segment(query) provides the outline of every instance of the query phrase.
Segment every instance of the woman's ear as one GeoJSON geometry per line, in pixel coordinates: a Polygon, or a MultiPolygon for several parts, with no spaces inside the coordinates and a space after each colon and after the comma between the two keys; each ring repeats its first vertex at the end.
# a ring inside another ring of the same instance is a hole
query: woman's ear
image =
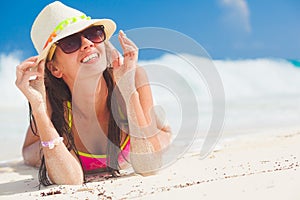
{"type": "Polygon", "coordinates": [[[47,61],[46,67],[48,68],[51,73],[51,74],[57,78],[62,78],[63,75],[62,70],[55,65],[54,66],[54,62],[53,61],[49,61],[48,63],[47,61]]]}

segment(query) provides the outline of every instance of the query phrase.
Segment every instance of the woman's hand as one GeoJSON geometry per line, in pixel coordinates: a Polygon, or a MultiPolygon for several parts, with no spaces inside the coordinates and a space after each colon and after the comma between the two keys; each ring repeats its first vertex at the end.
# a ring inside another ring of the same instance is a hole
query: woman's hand
{"type": "Polygon", "coordinates": [[[116,83],[119,88],[121,93],[125,99],[125,101],[129,100],[130,97],[132,93],[136,91],[135,80],[135,74],[137,66],[138,56],[138,49],[136,45],[130,39],[126,37],[125,32],[121,31],[120,30],[118,38],[122,48],[123,52],[124,59],[120,61],[120,55],[116,49],[115,48],[112,52],[112,62],[114,77],[116,81],[116,83]]]}
{"type": "Polygon", "coordinates": [[[27,59],[17,66],[16,71],[16,79],[15,83],[16,85],[26,97],[30,103],[33,110],[40,108],[40,106],[46,106],[46,96],[44,80],[44,69],[45,63],[46,62],[42,61],[39,63],[37,63],[38,56],[34,56],[27,59]],[[36,66],[36,70],[32,70],[35,68],[36,66]]]}

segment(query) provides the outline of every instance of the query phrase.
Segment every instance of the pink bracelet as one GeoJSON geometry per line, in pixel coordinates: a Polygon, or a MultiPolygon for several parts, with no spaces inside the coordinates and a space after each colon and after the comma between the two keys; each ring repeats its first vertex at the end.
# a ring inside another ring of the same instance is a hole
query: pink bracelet
{"type": "Polygon", "coordinates": [[[41,145],[44,147],[49,147],[47,148],[52,149],[59,144],[63,142],[63,137],[59,137],[52,140],[48,141],[41,141],[41,145]]]}

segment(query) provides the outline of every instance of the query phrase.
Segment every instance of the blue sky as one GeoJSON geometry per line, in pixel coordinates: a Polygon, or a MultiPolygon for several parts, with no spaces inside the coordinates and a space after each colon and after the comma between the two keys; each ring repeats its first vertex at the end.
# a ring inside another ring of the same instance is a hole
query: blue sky
{"type": "MultiPolygon", "coordinates": [[[[275,57],[291,59],[300,59],[300,1],[296,0],[192,0],[95,0],[62,0],[62,2],[73,7],[83,11],[93,18],[99,18],[103,17],[113,19],[117,24],[119,29],[125,30],[143,27],[160,27],[167,28],[178,31],[192,38],[204,47],[211,57],[215,59],[239,59],[269,57],[275,57]]],[[[31,56],[36,54],[30,39],[30,29],[35,17],[45,5],[53,1],[31,0],[21,1],[4,1],[1,5],[1,27],[0,34],[1,38],[0,47],[0,53],[9,53],[18,50],[22,51],[24,57],[31,56]]]]}

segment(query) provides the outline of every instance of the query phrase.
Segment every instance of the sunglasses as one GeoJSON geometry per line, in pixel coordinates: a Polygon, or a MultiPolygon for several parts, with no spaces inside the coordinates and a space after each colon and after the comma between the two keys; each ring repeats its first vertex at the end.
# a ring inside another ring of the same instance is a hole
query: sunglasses
{"type": "Polygon", "coordinates": [[[54,43],[53,48],[50,49],[47,60],[51,60],[53,56],[55,48],[55,46],[59,46],[65,54],[70,54],[76,51],[81,48],[82,44],[81,36],[82,36],[86,38],[92,42],[98,44],[103,42],[106,38],[106,37],[103,24],[98,26],[93,26],[86,29],[80,32],[73,34],[58,41],[54,43]]]}

